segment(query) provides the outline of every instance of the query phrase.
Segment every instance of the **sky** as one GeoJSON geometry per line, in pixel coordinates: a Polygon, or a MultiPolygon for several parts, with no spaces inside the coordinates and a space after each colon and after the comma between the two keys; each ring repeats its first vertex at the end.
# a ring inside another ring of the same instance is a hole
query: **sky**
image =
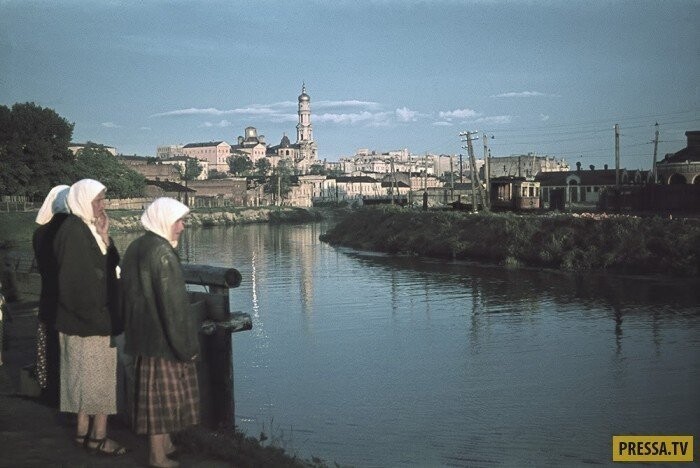
{"type": "Polygon", "coordinates": [[[700,0],[577,1],[573,0],[308,0],[304,1],[172,0],[0,0],[0,105],[28,102],[51,108],[74,125],[73,142],[91,141],[115,147],[120,153],[154,157],[157,146],[222,140],[234,144],[247,126],[256,127],[270,145],[278,144],[284,134],[296,141],[297,101],[303,83],[311,99],[312,123],[320,160],[353,156],[360,147],[380,152],[407,148],[413,155],[466,153],[460,132],[476,132],[475,157],[483,156],[483,134],[487,135],[492,157],[532,153],[565,159],[571,165],[615,166],[615,124],[619,124],[621,168],[649,169],[653,159],[655,124],[659,124],[658,158],[686,147],[685,131],[700,129],[700,0]]]}

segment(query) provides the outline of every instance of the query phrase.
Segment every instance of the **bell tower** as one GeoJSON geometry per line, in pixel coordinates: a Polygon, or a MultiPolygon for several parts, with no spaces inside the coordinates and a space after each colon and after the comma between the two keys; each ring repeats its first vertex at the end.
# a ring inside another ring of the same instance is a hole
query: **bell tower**
{"type": "Polygon", "coordinates": [[[298,98],[298,123],[296,127],[297,129],[297,143],[309,142],[313,141],[313,130],[311,122],[310,99],[309,95],[306,93],[305,84],[303,84],[301,93],[298,98]]]}

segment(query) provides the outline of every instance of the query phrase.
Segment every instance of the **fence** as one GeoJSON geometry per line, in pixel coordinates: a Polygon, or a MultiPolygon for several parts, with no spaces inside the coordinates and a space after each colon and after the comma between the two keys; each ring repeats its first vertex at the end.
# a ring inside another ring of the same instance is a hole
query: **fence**
{"type": "Polygon", "coordinates": [[[11,212],[38,210],[43,200],[39,202],[35,202],[33,198],[24,196],[5,196],[0,196],[0,211],[11,212]]]}

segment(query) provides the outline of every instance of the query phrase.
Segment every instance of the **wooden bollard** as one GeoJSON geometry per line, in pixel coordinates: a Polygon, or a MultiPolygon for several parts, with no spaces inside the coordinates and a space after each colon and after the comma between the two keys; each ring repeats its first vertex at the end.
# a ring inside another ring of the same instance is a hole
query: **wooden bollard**
{"type": "Polygon", "coordinates": [[[200,405],[203,423],[212,428],[234,427],[235,423],[234,375],[233,360],[232,333],[252,329],[252,321],[249,314],[241,312],[230,312],[228,289],[240,286],[241,276],[237,269],[203,265],[183,264],[183,273],[187,284],[207,286],[210,292],[190,292],[193,312],[199,314],[201,323],[200,332],[201,359],[198,363],[198,374],[200,386],[200,405]]]}

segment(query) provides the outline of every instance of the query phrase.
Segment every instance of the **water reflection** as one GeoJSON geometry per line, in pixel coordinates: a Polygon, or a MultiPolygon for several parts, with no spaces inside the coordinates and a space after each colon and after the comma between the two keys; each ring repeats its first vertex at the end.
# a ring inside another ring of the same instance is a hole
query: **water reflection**
{"type": "Polygon", "coordinates": [[[316,240],[325,229],[322,224],[302,226],[249,226],[190,230],[181,244],[181,256],[194,262],[237,267],[245,278],[241,286],[231,292],[232,307],[253,314],[254,330],[235,335],[236,401],[238,425],[252,435],[273,422],[284,430],[283,445],[304,457],[315,455],[331,461],[361,466],[453,466],[609,464],[610,436],[616,433],[698,433],[700,410],[694,402],[700,388],[700,318],[698,288],[688,283],[589,274],[576,275],[534,270],[509,270],[465,263],[389,256],[332,248],[316,240]]]}

